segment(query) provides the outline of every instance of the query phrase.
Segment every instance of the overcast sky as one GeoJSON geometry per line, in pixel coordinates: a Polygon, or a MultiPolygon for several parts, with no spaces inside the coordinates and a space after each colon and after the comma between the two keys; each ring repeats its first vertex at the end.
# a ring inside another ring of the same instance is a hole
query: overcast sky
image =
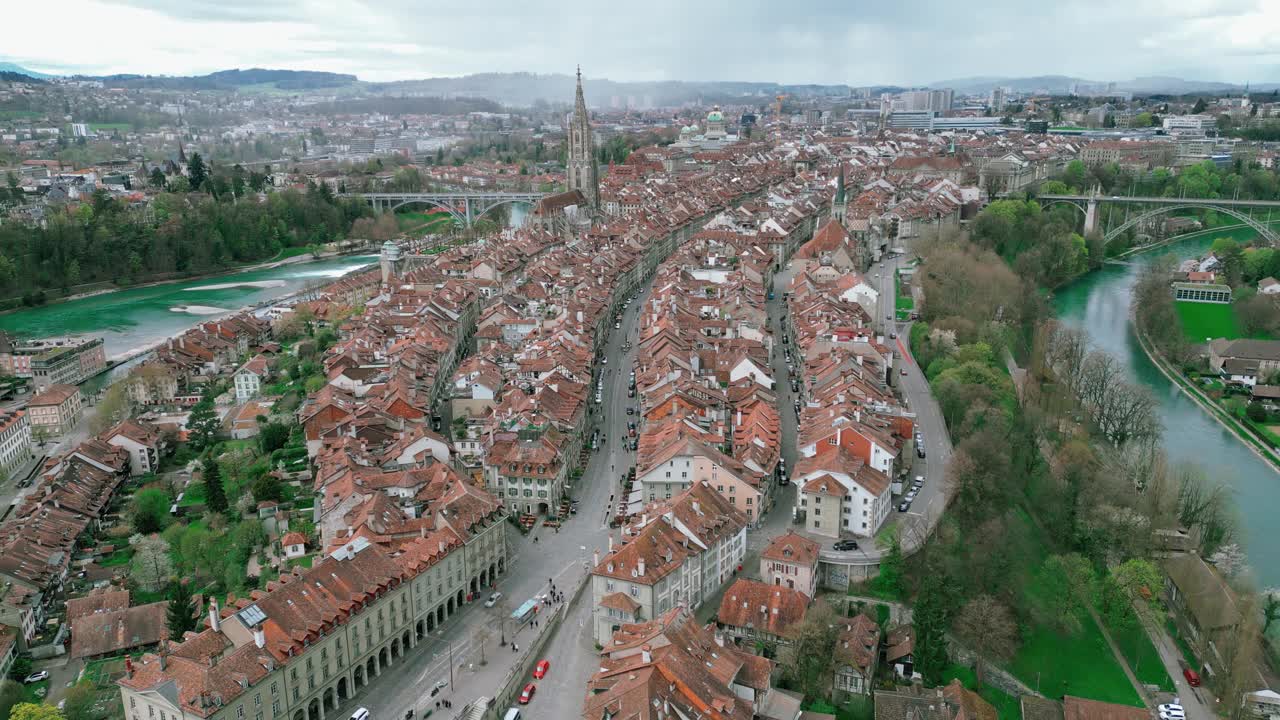
{"type": "Polygon", "coordinates": [[[1101,81],[1159,74],[1238,83],[1280,81],[1280,0],[982,0],[974,3],[951,0],[656,0],[612,2],[604,0],[486,0],[459,3],[425,0],[14,0],[5,3],[7,31],[0,46],[0,59],[52,73],[201,74],[222,69],[257,67],[335,71],[378,81],[509,71],[569,73],[580,62],[586,76],[624,80],[746,80],[790,83],[917,84],[976,75],[1021,76],[1059,73],[1101,81]]]}

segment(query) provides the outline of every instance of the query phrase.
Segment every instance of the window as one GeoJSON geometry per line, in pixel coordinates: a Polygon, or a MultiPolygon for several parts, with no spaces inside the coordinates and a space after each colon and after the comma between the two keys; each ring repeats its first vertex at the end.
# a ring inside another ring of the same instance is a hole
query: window
{"type": "Polygon", "coordinates": [[[242,704],[241,706],[237,707],[236,714],[237,718],[242,718],[245,716],[244,707],[242,704]]]}
{"type": "Polygon", "coordinates": [[[638,597],[639,593],[639,588],[633,584],[630,588],[630,595],[633,597],[638,597]]]}
{"type": "Polygon", "coordinates": [[[815,517],[820,516],[821,510],[820,508],[815,507],[813,511],[815,517]]]}
{"type": "Polygon", "coordinates": [[[750,507],[753,503],[753,498],[747,496],[746,501],[746,505],[750,507]]]}

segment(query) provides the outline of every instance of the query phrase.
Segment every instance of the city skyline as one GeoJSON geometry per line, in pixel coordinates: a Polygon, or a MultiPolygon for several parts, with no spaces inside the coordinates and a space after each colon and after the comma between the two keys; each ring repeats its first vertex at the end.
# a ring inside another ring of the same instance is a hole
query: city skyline
{"type": "MultiPolygon", "coordinates": [[[[1093,0],[1030,8],[1012,0],[989,3],[980,14],[954,4],[920,0],[889,6],[866,3],[807,2],[800,8],[754,1],[736,5],[732,14],[710,5],[664,3],[612,8],[606,17],[593,4],[529,3],[480,9],[450,8],[447,15],[431,14],[405,0],[389,0],[370,7],[353,1],[285,0],[277,3],[146,0],[70,0],[60,15],[58,44],[33,33],[18,34],[7,42],[2,60],[51,74],[140,74],[195,75],[232,68],[261,67],[348,73],[373,82],[513,71],[568,73],[578,61],[589,65],[589,77],[622,81],[755,79],[783,83],[930,85],[955,77],[1064,75],[1102,81],[1154,75],[1239,84],[1280,80],[1280,43],[1267,29],[1280,26],[1280,6],[1260,0],[1201,0],[1172,7],[1150,1],[1119,5],[1093,0]],[[148,41],[101,44],[102,28],[120,28],[123,36],[148,41]],[[529,32],[549,17],[556,17],[550,32],[529,32]],[[95,48],[92,57],[59,48],[95,48]]],[[[49,20],[42,6],[20,5],[8,10],[18,28],[49,20]]]]}

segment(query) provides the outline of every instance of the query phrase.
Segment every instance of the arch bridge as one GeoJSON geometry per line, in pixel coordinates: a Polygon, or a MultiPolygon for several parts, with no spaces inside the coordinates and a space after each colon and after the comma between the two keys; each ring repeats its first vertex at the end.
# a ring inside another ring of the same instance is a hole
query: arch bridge
{"type": "Polygon", "coordinates": [[[499,206],[520,203],[536,205],[544,196],[540,193],[486,192],[441,192],[437,193],[355,193],[350,195],[366,200],[379,212],[394,211],[409,204],[421,204],[442,209],[466,227],[471,227],[476,220],[499,206]]]}
{"type": "Polygon", "coordinates": [[[1109,244],[1131,228],[1163,215],[1185,209],[1208,209],[1223,213],[1236,219],[1254,230],[1272,246],[1280,246],[1280,235],[1267,224],[1254,218],[1244,210],[1251,208],[1280,209],[1280,201],[1188,198],[1106,196],[1095,193],[1076,195],[1041,195],[1034,198],[1045,207],[1066,203],[1081,211],[1085,218],[1084,230],[1086,234],[1096,231],[1098,223],[1098,205],[1105,202],[1140,204],[1153,207],[1130,218],[1104,235],[1104,242],[1109,244]]]}

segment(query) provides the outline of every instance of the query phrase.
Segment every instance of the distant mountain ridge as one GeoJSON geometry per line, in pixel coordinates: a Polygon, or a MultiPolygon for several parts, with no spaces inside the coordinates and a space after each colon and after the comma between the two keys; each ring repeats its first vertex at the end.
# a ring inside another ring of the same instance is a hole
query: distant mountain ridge
{"type": "Polygon", "coordinates": [[[17,64],[10,62],[0,62],[0,73],[8,73],[22,75],[39,80],[46,80],[55,77],[51,75],[31,70],[17,64]]]}
{"type": "Polygon", "coordinates": [[[308,90],[340,87],[359,82],[355,75],[324,72],[252,68],[246,70],[236,69],[220,71],[200,76],[159,76],[126,74],[103,76],[75,76],[75,78],[97,80],[114,87],[184,90],[232,90],[249,85],[274,84],[278,89],[291,90],[308,90]]]}

